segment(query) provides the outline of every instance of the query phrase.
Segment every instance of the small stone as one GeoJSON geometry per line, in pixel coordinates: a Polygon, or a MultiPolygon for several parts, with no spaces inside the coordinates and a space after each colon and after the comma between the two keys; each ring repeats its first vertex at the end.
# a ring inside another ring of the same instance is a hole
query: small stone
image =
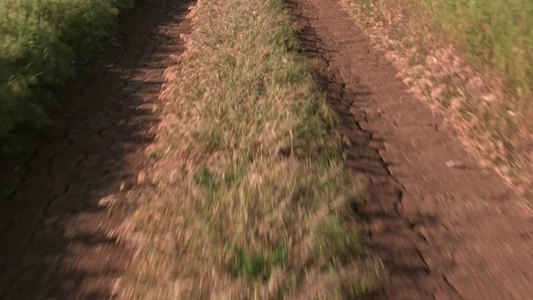
{"type": "Polygon", "coordinates": [[[452,168],[464,168],[466,167],[465,164],[460,161],[454,160],[450,160],[446,162],[447,167],[452,168]]]}

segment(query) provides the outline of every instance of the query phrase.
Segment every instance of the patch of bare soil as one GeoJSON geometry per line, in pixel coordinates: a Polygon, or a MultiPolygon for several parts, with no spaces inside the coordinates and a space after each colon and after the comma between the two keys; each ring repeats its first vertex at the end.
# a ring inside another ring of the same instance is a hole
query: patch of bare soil
{"type": "Polygon", "coordinates": [[[118,294],[120,287],[120,276],[127,266],[132,254],[128,248],[118,240],[114,232],[135,205],[138,189],[151,188],[143,179],[143,169],[151,167],[143,150],[154,139],[159,118],[159,96],[164,70],[175,61],[169,58],[183,50],[180,34],[189,31],[188,24],[183,22],[189,1],[154,0],[138,6],[122,19],[117,43],[103,53],[101,60],[71,82],[62,97],[66,104],[61,116],[55,117],[53,126],[49,130],[56,136],[33,141],[19,157],[1,164],[0,180],[14,187],[0,202],[0,299],[106,299],[118,294]]]}
{"type": "Polygon", "coordinates": [[[479,166],[477,161],[463,146],[454,128],[446,124],[443,116],[433,112],[427,105],[408,92],[408,88],[397,76],[397,71],[381,52],[373,48],[365,35],[336,4],[325,0],[290,0],[290,5],[296,18],[303,27],[300,36],[305,53],[315,60],[323,60],[327,66],[327,75],[319,76],[331,103],[343,118],[344,125],[340,130],[351,141],[346,149],[347,163],[355,172],[365,174],[370,181],[368,202],[354,208],[360,217],[359,221],[365,232],[368,245],[384,262],[390,272],[390,280],[374,296],[378,299],[529,299],[533,293],[532,277],[533,263],[533,219],[525,214],[520,204],[494,170],[479,166]]]}

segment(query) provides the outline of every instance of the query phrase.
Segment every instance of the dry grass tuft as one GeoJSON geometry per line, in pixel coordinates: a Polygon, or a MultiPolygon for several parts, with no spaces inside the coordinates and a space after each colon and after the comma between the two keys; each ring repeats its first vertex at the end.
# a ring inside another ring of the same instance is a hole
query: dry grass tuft
{"type": "Polygon", "coordinates": [[[363,181],[353,177],[344,167],[340,146],[340,137],[331,136],[330,129],[336,122],[336,117],[325,102],[325,98],[313,80],[312,71],[305,59],[291,51],[298,46],[291,23],[280,0],[228,0],[206,1],[200,0],[188,16],[193,20],[193,32],[187,38],[187,50],[180,59],[178,69],[166,73],[175,86],[167,87],[166,95],[173,95],[167,103],[159,142],[147,151],[157,164],[149,180],[157,187],[131,220],[130,240],[135,241],[138,250],[126,282],[127,297],[138,299],[342,299],[366,293],[372,286],[376,271],[381,271],[381,266],[361,267],[362,245],[351,221],[349,203],[360,198],[364,187],[363,181]]]}

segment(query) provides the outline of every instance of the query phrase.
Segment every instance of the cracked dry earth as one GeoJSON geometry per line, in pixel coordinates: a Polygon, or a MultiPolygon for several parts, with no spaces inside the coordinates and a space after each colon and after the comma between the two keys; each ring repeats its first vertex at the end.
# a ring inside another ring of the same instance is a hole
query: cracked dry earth
{"type": "Polygon", "coordinates": [[[427,105],[410,94],[392,65],[383,54],[373,48],[364,34],[334,0],[288,0],[289,7],[301,28],[299,33],[304,53],[327,70],[318,72],[319,80],[329,95],[329,102],[343,118],[343,126],[339,130],[350,139],[350,145],[345,148],[348,166],[356,172],[364,174],[369,178],[369,201],[356,207],[370,249],[383,260],[390,273],[390,280],[374,295],[374,299],[533,299],[533,219],[524,212],[522,206],[493,170],[478,167],[475,158],[465,150],[451,126],[445,124],[443,116],[432,112],[427,105]],[[460,168],[450,167],[449,161],[461,161],[460,168]]]}
{"type": "Polygon", "coordinates": [[[122,18],[117,43],[104,51],[101,60],[72,81],[64,94],[65,106],[61,116],[56,116],[51,131],[58,134],[28,145],[28,153],[10,162],[1,162],[0,181],[15,187],[0,203],[0,299],[108,299],[118,292],[120,276],[127,266],[131,252],[110,234],[134,206],[131,199],[137,189],[147,187],[139,173],[149,165],[143,152],[155,135],[154,129],[158,122],[158,99],[165,69],[175,61],[169,56],[179,54],[184,48],[179,35],[189,30],[185,17],[189,4],[184,0],[154,0],[138,6],[122,18]]]}

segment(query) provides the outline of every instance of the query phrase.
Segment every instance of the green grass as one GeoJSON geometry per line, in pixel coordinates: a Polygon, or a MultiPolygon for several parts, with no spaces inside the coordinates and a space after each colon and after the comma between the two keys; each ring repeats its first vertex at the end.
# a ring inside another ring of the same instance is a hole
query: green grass
{"type": "Polygon", "coordinates": [[[367,292],[373,284],[374,277],[362,267],[363,251],[359,237],[351,221],[350,203],[364,196],[364,183],[345,169],[340,145],[342,139],[330,132],[337,119],[314,80],[311,65],[294,51],[298,46],[292,24],[280,0],[216,0],[198,2],[192,11],[193,30],[188,39],[187,50],[180,60],[173,76],[174,89],[164,113],[165,126],[156,149],[168,149],[157,156],[159,160],[150,180],[157,186],[154,192],[143,196],[146,200],[132,218],[132,231],[128,233],[137,243],[137,252],[125,284],[126,298],[143,299],[344,299],[367,292]]]}
{"type": "Polygon", "coordinates": [[[69,77],[75,72],[75,63],[88,59],[99,50],[103,42],[114,31],[119,11],[133,5],[133,0],[1,0],[0,6],[0,65],[0,139],[4,138],[17,126],[38,128],[47,122],[47,110],[56,108],[58,104],[54,99],[53,92],[69,77]]]}

